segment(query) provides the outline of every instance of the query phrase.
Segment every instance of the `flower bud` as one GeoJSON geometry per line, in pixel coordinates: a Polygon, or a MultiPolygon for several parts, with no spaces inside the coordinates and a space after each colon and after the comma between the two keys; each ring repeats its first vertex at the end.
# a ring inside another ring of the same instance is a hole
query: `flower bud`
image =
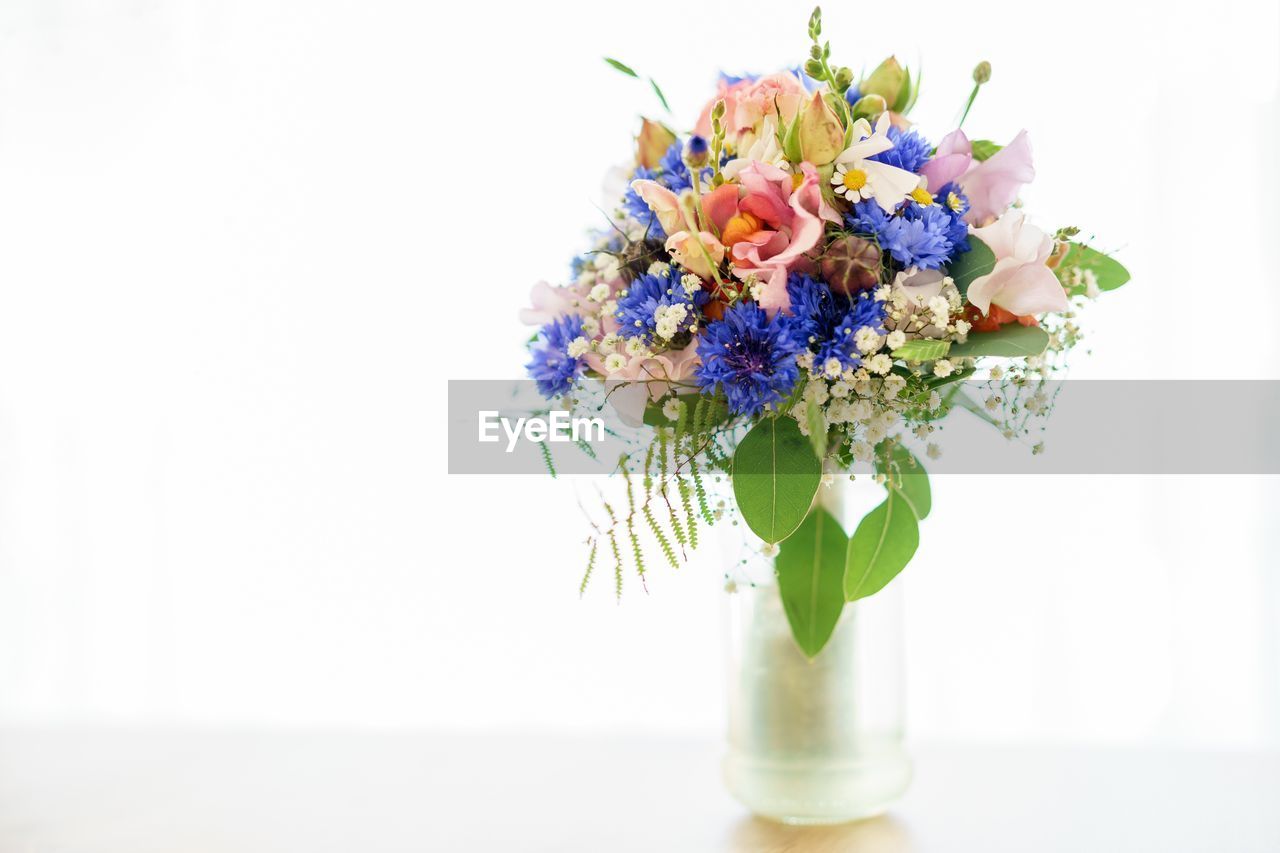
{"type": "Polygon", "coordinates": [[[887,103],[891,104],[896,102],[907,81],[907,72],[898,62],[895,57],[890,57],[884,61],[861,82],[859,88],[864,95],[879,95],[887,103]]]}
{"type": "Polygon", "coordinates": [[[805,62],[804,69],[806,74],[810,77],[816,79],[820,79],[823,74],[823,70],[821,61],[817,59],[811,59],[805,62]]]}
{"type": "Polygon", "coordinates": [[[877,94],[864,94],[853,106],[853,119],[865,118],[873,124],[880,114],[884,113],[888,108],[885,98],[877,94]]]}
{"type": "Polygon", "coordinates": [[[661,160],[676,138],[673,132],[660,123],[643,118],[642,128],[637,138],[637,152],[636,157],[638,165],[650,169],[655,168],[661,160]]]}
{"type": "Polygon", "coordinates": [[[683,152],[683,160],[690,169],[697,169],[707,165],[709,158],[709,148],[707,140],[703,137],[695,134],[689,137],[685,144],[683,152]]]}
{"type": "Polygon", "coordinates": [[[839,118],[826,101],[821,92],[815,92],[800,116],[798,129],[800,149],[803,159],[817,166],[823,166],[832,162],[842,152],[844,145],[844,129],[839,118]]]}
{"type": "Polygon", "coordinates": [[[844,294],[854,294],[860,291],[874,288],[879,282],[882,262],[881,251],[874,243],[860,237],[850,235],[833,241],[822,254],[819,266],[820,274],[833,291],[844,294]]]}
{"type": "Polygon", "coordinates": [[[853,78],[853,73],[851,69],[847,67],[841,67],[836,73],[836,82],[838,91],[845,91],[852,84],[853,78]]]}
{"type": "Polygon", "coordinates": [[[979,85],[985,84],[990,80],[992,67],[988,61],[981,61],[975,68],[973,74],[974,82],[979,85]]]}

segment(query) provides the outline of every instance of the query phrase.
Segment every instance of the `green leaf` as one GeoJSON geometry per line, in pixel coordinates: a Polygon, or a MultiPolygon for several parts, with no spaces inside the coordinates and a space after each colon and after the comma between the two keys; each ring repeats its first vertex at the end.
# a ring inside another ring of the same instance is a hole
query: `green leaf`
{"type": "MultiPolygon", "coordinates": [[[[1099,289],[1103,291],[1114,290],[1122,286],[1130,280],[1130,274],[1127,269],[1112,257],[1083,244],[1072,242],[1067,254],[1060,262],[1055,270],[1064,284],[1069,285],[1068,275],[1073,268],[1092,271],[1096,277],[1099,289]]],[[[1083,294],[1086,290],[1082,284],[1071,288],[1072,295],[1083,294]]]]}
{"type": "Polygon", "coordinates": [[[932,390],[938,390],[965,380],[972,376],[976,372],[976,368],[970,367],[959,369],[945,377],[932,376],[925,380],[926,386],[932,390]]]}
{"type": "Polygon", "coordinates": [[[917,519],[924,520],[931,512],[931,490],[927,474],[922,464],[905,446],[897,442],[892,442],[888,452],[877,452],[876,457],[876,470],[885,475],[911,507],[917,519]]]}
{"type": "Polygon", "coordinates": [[[969,236],[970,251],[962,254],[950,265],[948,272],[962,295],[966,294],[969,286],[977,278],[991,273],[996,265],[995,255],[988,246],[979,239],[971,235],[969,236]]]}
{"type": "Polygon", "coordinates": [[[649,78],[649,81],[654,92],[662,104],[665,110],[669,113],[671,112],[669,104],[663,92],[657,83],[653,78],[649,78]]]}
{"type": "Polygon", "coordinates": [[[843,585],[846,601],[852,601],[872,595],[889,583],[908,563],[917,549],[919,538],[917,518],[908,502],[896,489],[890,488],[885,501],[865,516],[849,541],[843,585]]]}
{"type": "Polygon", "coordinates": [[[821,464],[795,421],[787,416],[765,418],[757,423],[740,442],[733,456],[731,478],[736,501],[749,528],[767,542],[776,543],[785,539],[804,521],[821,481],[821,464]]]}
{"type": "Polygon", "coordinates": [[[782,547],[775,561],[779,589],[784,609],[796,643],[808,658],[814,658],[828,641],[836,626],[845,602],[843,584],[848,539],[833,516],[820,506],[815,508],[782,547]]]}
{"type": "Polygon", "coordinates": [[[827,429],[821,406],[812,400],[807,400],[805,406],[806,421],[809,432],[809,440],[815,455],[819,460],[824,459],[827,448],[827,429]]]}
{"type": "Polygon", "coordinates": [[[989,140],[980,140],[971,141],[973,159],[977,161],[983,161],[987,160],[995,154],[1002,150],[1003,146],[989,140]]]}
{"type": "Polygon", "coordinates": [[[986,356],[1009,357],[1031,357],[1039,355],[1045,351],[1049,341],[1049,335],[1039,326],[1023,326],[1019,324],[1008,324],[993,332],[971,332],[966,342],[953,344],[949,355],[956,357],[971,357],[986,356]]]}
{"type": "Polygon", "coordinates": [[[942,358],[947,355],[951,345],[951,341],[923,339],[915,339],[906,342],[903,346],[892,351],[892,358],[918,362],[930,361],[942,358]]]}
{"type": "Polygon", "coordinates": [[[633,69],[621,62],[615,59],[608,57],[604,57],[605,62],[615,69],[626,75],[637,79],[639,76],[633,69]]]}

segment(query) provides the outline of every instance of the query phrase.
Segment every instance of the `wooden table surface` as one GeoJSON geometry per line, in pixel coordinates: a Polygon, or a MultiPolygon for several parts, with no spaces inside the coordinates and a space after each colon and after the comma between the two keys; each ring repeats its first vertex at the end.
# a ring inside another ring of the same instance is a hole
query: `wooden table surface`
{"type": "Polygon", "coordinates": [[[755,853],[823,851],[894,853],[1171,851],[1280,852],[1280,754],[1053,747],[925,746],[917,748],[916,782],[900,806],[884,818],[837,828],[794,829],[751,818],[723,792],[718,775],[719,744],[711,741],[632,737],[178,731],[0,730],[0,853],[397,853],[401,851],[500,851],[504,853],[755,853]]]}

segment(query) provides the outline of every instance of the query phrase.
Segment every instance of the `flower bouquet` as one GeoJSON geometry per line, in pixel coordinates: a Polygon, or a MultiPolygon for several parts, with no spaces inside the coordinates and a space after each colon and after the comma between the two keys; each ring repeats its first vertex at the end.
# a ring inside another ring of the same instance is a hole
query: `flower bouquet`
{"type": "MultiPolygon", "coordinates": [[[[819,663],[847,605],[883,590],[911,560],[932,501],[921,459],[941,452],[932,435],[953,411],[964,408],[1013,438],[1025,439],[1053,406],[1043,387],[1081,338],[1079,307],[1129,279],[1117,261],[1077,240],[1078,228],[1041,231],[1019,204],[1020,189],[1034,178],[1031,145],[1024,131],[1005,144],[970,137],[958,127],[936,137],[907,119],[918,94],[918,77],[891,58],[863,77],[833,63],[818,9],[809,20],[810,54],[801,67],[764,76],[724,77],[688,133],[646,118],[612,216],[563,288],[539,284],[523,319],[541,327],[530,344],[529,374],[543,396],[568,409],[607,402],[648,438],[617,463],[626,497],[609,504],[587,541],[587,580],[598,563],[611,563],[619,590],[627,563],[644,573],[648,541],[673,566],[698,542],[699,529],[726,518],[745,521],[776,582],[777,597],[799,659],[819,663]],[[862,468],[882,487],[882,498],[859,522],[843,524],[827,492],[862,468]],[[984,397],[963,380],[983,380],[992,391],[984,397]],[[709,479],[730,487],[719,502],[709,479]]],[[[960,125],[992,71],[981,62],[960,125]]],[[[641,76],[629,66],[609,60],[624,75],[641,76]]]]}

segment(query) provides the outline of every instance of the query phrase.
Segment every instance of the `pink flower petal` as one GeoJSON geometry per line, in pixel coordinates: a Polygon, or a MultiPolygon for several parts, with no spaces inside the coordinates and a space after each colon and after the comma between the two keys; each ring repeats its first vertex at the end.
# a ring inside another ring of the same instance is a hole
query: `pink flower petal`
{"type": "Polygon", "coordinates": [[[1034,179],[1035,175],[1030,144],[1026,132],[1022,130],[1009,144],[986,161],[975,164],[960,180],[960,185],[969,199],[971,207],[965,219],[972,224],[983,224],[1003,214],[1017,198],[1022,186],[1034,179]]]}
{"type": "Polygon", "coordinates": [[[678,196],[670,190],[650,180],[640,179],[632,182],[631,186],[656,215],[665,232],[671,234],[684,229],[686,225],[683,213],[680,208],[678,196]]]}
{"type": "Polygon", "coordinates": [[[723,230],[728,221],[739,212],[738,200],[739,190],[738,185],[726,184],[717,188],[704,196],[702,202],[704,214],[715,224],[717,229],[723,230]]]}

